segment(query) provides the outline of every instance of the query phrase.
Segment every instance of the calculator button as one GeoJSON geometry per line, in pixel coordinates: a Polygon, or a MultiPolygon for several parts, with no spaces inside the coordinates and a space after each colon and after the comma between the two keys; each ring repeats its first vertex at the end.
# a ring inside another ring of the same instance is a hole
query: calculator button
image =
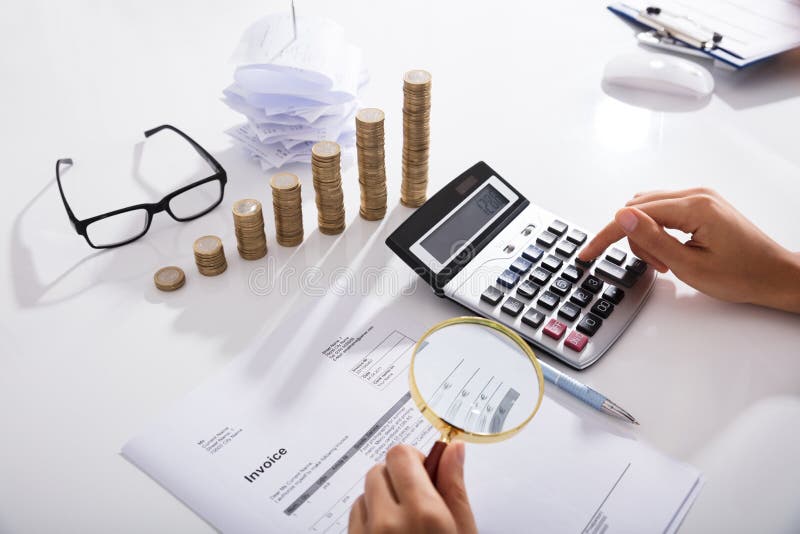
{"type": "Polygon", "coordinates": [[[512,288],[519,280],[520,276],[516,273],[510,270],[511,269],[507,269],[497,278],[497,283],[503,286],[508,288],[512,288]]]}
{"type": "Polygon", "coordinates": [[[539,291],[539,287],[535,284],[527,280],[522,282],[517,289],[517,294],[525,298],[530,299],[534,297],[539,291]]]}
{"type": "Polygon", "coordinates": [[[559,316],[564,318],[571,322],[575,320],[580,314],[580,308],[569,302],[566,302],[560,309],[558,313],[559,316]]]}
{"type": "Polygon", "coordinates": [[[627,256],[626,252],[623,251],[617,248],[613,248],[606,254],[605,258],[609,261],[613,263],[618,265],[622,265],[625,260],[627,256]]]}
{"type": "Polygon", "coordinates": [[[481,295],[481,300],[487,302],[493,306],[497,305],[503,297],[504,293],[495,287],[490,285],[481,295]]]}
{"type": "Polygon", "coordinates": [[[635,275],[623,268],[604,260],[596,266],[595,272],[608,278],[617,283],[629,288],[633,286],[637,279],[635,275]]]}
{"type": "Polygon", "coordinates": [[[559,220],[555,220],[548,226],[548,230],[554,234],[556,234],[560,236],[564,234],[564,233],[568,228],[567,224],[559,220]]]}
{"type": "Polygon", "coordinates": [[[550,291],[560,296],[565,296],[569,293],[572,288],[572,283],[564,279],[559,277],[552,283],[550,287],[550,291]]]}
{"type": "Polygon", "coordinates": [[[528,272],[532,268],[532,263],[524,258],[518,258],[511,264],[510,269],[515,272],[519,274],[523,274],[528,272]]]}
{"type": "Polygon", "coordinates": [[[625,292],[621,289],[609,284],[606,289],[602,295],[602,298],[614,304],[619,304],[625,296],[625,292]]]}
{"type": "Polygon", "coordinates": [[[580,286],[594,294],[597,294],[602,288],[604,283],[599,279],[593,275],[589,275],[580,286]]]}
{"type": "Polygon", "coordinates": [[[530,309],[522,318],[523,323],[534,328],[538,328],[543,322],[546,316],[541,312],[534,309],[530,309]]]}
{"type": "Polygon", "coordinates": [[[582,288],[577,288],[570,297],[570,301],[575,304],[576,304],[582,308],[586,306],[592,300],[593,296],[591,293],[582,288]]]}
{"type": "Polygon", "coordinates": [[[572,282],[576,282],[583,276],[584,270],[575,266],[569,265],[571,266],[567,266],[561,274],[562,277],[572,282]]]}
{"type": "Polygon", "coordinates": [[[555,256],[549,254],[542,262],[541,266],[550,271],[555,273],[560,269],[563,264],[563,261],[555,256]]]}
{"type": "Polygon", "coordinates": [[[603,318],[608,318],[614,309],[614,305],[610,302],[603,299],[599,300],[592,306],[591,311],[595,314],[603,318]]]}
{"type": "Polygon", "coordinates": [[[563,335],[566,330],[567,325],[555,319],[550,319],[543,329],[543,333],[552,338],[558,341],[563,335]]]}
{"type": "Polygon", "coordinates": [[[566,241],[562,241],[556,248],[556,252],[566,257],[570,257],[574,254],[577,249],[577,245],[573,243],[566,241]]]}
{"type": "Polygon", "coordinates": [[[550,272],[540,267],[536,267],[533,271],[529,277],[530,280],[540,285],[545,285],[552,275],[550,272]]]}
{"type": "Polygon", "coordinates": [[[569,233],[566,238],[569,241],[577,245],[581,245],[585,242],[587,238],[587,234],[576,229],[572,229],[569,233]]]}
{"type": "Polygon", "coordinates": [[[538,236],[536,242],[542,245],[547,248],[551,248],[555,244],[559,237],[547,231],[538,236]]]}
{"type": "Polygon", "coordinates": [[[579,323],[577,327],[577,330],[587,335],[588,336],[592,336],[599,329],[602,324],[602,320],[598,317],[591,314],[587,314],[579,323]]]}
{"type": "Polygon", "coordinates": [[[593,264],[595,260],[586,261],[582,260],[579,258],[575,258],[575,264],[579,266],[588,269],[593,264]]]}
{"type": "Polygon", "coordinates": [[[544,254],[544,250],[534,245],[530,245],[522,252],[522,256],[530,262],[535,263],[539,261],[544,254]]]}
{"type": "Polygon", "coordinates": [[[631,272],[638,276],[644,274],[647,268],[647,264],[642,260],[638,258],[633,258],[631,262],[626,266],[626,270],[631,272]]]}
{"type": "Polygon", "coordinates": [[[508,297],[500,309],[505,313],[506,313],[515,317],[518,316],[524,307],[524,304],[520,301],[512,297],[508,297]]]}
{"type": "Polygon", "coordinates": [[[577,352],[581,352],[588,342],[588,337],[576,331],[574,331],[569,334],[565,340],[564,345],[569,348],[577,352]]]}
{"type": "Polygon", "coordinates": [[[537,302],[537,304],[549,310],[553,310],[557,306],[561,299],[556,295],[549,291],[544,291],[540,296],[537,302]]]}

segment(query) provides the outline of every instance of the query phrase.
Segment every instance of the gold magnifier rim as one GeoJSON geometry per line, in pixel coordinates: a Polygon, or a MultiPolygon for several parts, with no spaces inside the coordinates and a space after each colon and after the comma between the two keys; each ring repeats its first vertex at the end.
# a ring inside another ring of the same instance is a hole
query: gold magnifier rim
{"type": "Polygon", "coordinates": [[[541,366],[532,348],[513,330],[493,320],[475,316],[461,316],[443,321],[433,326],[420,337],[414,347],[409,372],[409,387],[410,393],[418,408],[425,417],[435,428],[441,432],[443,441],[448,442],[455,438],[474,443],[493,443],[505,440],[518,433],[522,428],[528,424],[538,411],[542,403],[544,391],[544,378],[541,366]],[[432,334],[440,329],[456,324],[476,324],[491,328],[511,338],[523,351],[527,355],[535,369],[539,386],[538,400],[534,409],[527,418],[514,428],[493,434],[471,432],[460,428],[448,423],[434,412],[423,399],[416,382],[414,370],[417,354],[423,342],[432,334]]]}

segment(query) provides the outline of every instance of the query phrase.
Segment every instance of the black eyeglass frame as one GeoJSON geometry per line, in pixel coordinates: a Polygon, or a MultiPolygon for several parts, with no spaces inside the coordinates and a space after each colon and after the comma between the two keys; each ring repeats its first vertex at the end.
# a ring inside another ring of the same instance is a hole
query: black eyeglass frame
{"type": "Polygon", "coordinates": [[[184,138],[213,169],[214,174],[173,191],[158,202],[138,204],[119,209],[81,220],[75,216],[67,200],[62,187],[60,172],[61,165],[72,165],[74,161],[70,158],[59,158],[56,163],[56,180],[62,200],[70,221],[78,234],[84,237],[87,242],[92,248],[99,249],[114,248],[128,244],[140,238],[146,234],[150,227],[153,217],[164,210],[175,220],[181,222],[191,221],[208,213],[220,204],[224,196],[224,191],[227,180],[226,172],[216,159],[200,145],[189,136],[176,127],[165,124],[143,132],[147,138],[165,129],[171,130],[184,138]],[[145,210],[147,214],[147,220],[141,233],[125,241],[106,245],[97,245],[92,242],[87,231],[89,225],[100,220],[134,210],[145,210]],[[205,210],[189,217],[179,217],[174,214],[169,205],[171,200],[175,197],[198,186],[213,181],[220,181],[220,197],[216,202],[205,210]]]}

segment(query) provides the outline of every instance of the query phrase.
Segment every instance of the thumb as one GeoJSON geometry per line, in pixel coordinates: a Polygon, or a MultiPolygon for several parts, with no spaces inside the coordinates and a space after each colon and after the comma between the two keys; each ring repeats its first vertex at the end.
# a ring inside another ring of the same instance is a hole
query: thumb
{"type": "Polygon", "coordinates": [[[458,441],[450,443],[445,449],[440,460],[437,475],[437,488],[455,520],[459,534],[477,534],[477,529],[467,494],[464,479],[465,443],[458,441]]]}
{"type": "Polygon", "coordinates": [[[674,271],[681,271],[690,260],[690,253],[683,244],[675,238],[667,233],[663,227],[641,210],[630,207],[619,209],[615,216],[615,220],[633,244],[674,271]]]}

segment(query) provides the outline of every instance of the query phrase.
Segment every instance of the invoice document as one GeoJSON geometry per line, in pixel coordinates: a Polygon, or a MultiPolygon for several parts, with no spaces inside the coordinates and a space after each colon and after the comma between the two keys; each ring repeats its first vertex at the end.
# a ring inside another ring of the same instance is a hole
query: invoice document
{"type": "MultiPolygon", "coordinates": [[[[363,491],[365,473],[396,443],[409,443],[426,453],[439,436],[415,407],[408,391],[408,369],[415,340],[434,323],[446,318],[441,307],[420,305],[437,301],[428,291],[388,298],[326,295],[297,306],[271,335],[237,357],[224,372],[180,401],[142,434],[126,443],[122,454],[220,531],[237,533],[292,532],[346,533],[350,506],[363,491]]],[[[697,469],[671,459],[635,439],[629,429],[598,414],[596,420],[580,416],[546,394],[542,406],[529,425],[511,439],[497,444],[468,444],[465,471],[467,486],[480,532],[605,533],[675,532],[703,484],[697,469]]]]}

